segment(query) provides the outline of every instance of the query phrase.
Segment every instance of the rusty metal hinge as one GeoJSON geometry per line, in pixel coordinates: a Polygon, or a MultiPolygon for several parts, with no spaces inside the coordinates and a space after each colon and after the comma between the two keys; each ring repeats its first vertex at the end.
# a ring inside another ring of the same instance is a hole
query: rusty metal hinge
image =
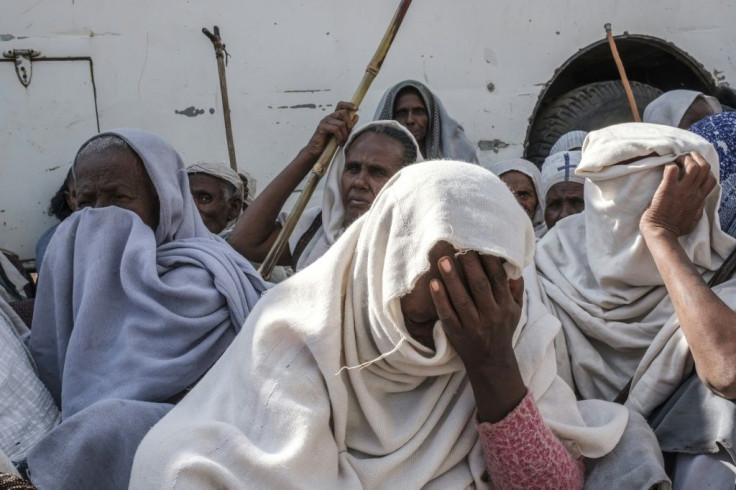
{"type": "Polygon", "coordinates": [[[32,71],[32,59],[40,55],[39,51],[31,49],[14,49],[3,53],[3,57],[14,59],[16,72],[19,80],[24,87],[28,87],[31,81],[32,71]]]}

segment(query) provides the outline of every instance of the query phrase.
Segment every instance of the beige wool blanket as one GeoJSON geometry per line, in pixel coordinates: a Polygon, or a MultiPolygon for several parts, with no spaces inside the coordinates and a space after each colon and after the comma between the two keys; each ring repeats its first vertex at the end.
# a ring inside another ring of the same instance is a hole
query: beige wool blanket
{"type": "MultiPolygon", "coordinates": [[[[475,402],[463,363],[449,343],[439,322],[432,327],[436,348],[433,352],[410,337],[405,328],[399,298],[412,291],[417,280],[429,268],[428,253],[438,241],[447,241],[460,250],[474,250],[504,258],[508,275],[515,279],[532,259],[535,241],[531,223],[504,184],[493,174],[477,166],[448,160],[406,167],[388,182],[366,215],[354,223],[330,249],[311,266],[269,291],[254,309],[234,343],[198,385],[146,436],[135,457],[130,488],[440,488],[488,487],[481,479],[486,464],[474,422],[475,402]]],[[[522,316],[513,343],[523,379],[547,424],[575,456],[600,457],[612,450],[627,424],[627,410],[604,401],[577,402],[571,389],[556,374],[553,343],[560,325],[543,305],[534,280],[526,292],[522,316]]]]}
{"type": "MultiPolygon", "coordinates": [[[[665,400],[692,371],[692,359],[663,282],[639,229],[639,221],[661,181],[664,167],[688,152],[698,151],[709,163],[718,177],[718,157],[712,145],[697,135],[680,129],[644,123],[627,123],[589,133],[583,148],[583,159],[576,172],[585,178],[585,213],[563,219],[539,242],[535,258],[543,288],[555,313],[562,323],[575,385],[583,398],[613,400],[630,379],[634,378],[627,406],[645,416],[665,400]]],[[[720,186],[707,197],[704,213],[693,232],[678,239],[688,256],[707,279],[719,267],[736,244],[735,240],[721,230],[717,214],[720,186]]],[[[736,305],[733,282],[716,289],[729,304],[736,305]]]]}

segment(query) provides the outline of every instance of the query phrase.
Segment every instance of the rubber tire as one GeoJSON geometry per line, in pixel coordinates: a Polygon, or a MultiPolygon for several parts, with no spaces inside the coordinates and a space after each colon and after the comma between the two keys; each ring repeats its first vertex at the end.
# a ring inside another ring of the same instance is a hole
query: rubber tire
{"type": "MultiPolygon", "coordinates": [[[[525,157],[540,166],[559,137],[570,131],[577,130],[591,131],[622,122],[632,122],[633,118],[622,83],[618,80],[596,82],[576,88],[562,95],[541,111],[535,120],[525,157]]],[[[650,85],[633,81],[631,85],[640,115],[644,113],[644,108],[653,100],[663,93],[662,91],[650,85]]]]}

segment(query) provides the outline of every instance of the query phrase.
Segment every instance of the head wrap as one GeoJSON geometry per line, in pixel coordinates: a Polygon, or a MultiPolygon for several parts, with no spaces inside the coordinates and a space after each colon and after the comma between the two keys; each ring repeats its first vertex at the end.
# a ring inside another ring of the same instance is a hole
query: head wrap
{"type": "Polygon", "coordinates": [[[233,186],[235,189],[234,197],[238,197],[243,201],[244,193],[244,187],[243,182],[239,176],[228,164],[220,162],[216,163],[212,162],[200,162],[189,165],[186,169],[188,175],[200,173],[209,175],[217,178],[233,186]]]}
{"type": "Polygon", "coordinates": [[[564,151],[570,151],[578,148],[582,148],[586,135],[587,137],[588,132],[580,130],[576,130],[563,134],[550,149],[549,155],[564,151]]]}
{"type": "MultiPolygon", "coordinates": [[[[523,268],[531,263],[535,240],[529,220],[504,183],[485,169],[461,162],[441,161],[406,167],[388,182],[367,213],[348,228],[342,238],[312,266],[271,290],[244,327],[243,334],[194,390],[145,437],[136,456],[131,486],[191,486],[201,480],[219,488],[234,480],[244,487],[284,488],[296,485],[308,488],[453,488],[484,487],[485,460],[474,423],[475,401],[463,362],[450,344],[439,321],[434,326],[435,351],[420,344],[407,333],[399,299],[414,289],[419,278],[430,268],[428,253],[441,240],[461,251],[472,250],[504,258],[508,277],[519,277],[523,268]],[[263,467],[290,469],[286,471],[251,471],[263,467]]],[[[627,421],[626,409],[602,401],[577,402],[571,389],[556,374],[553,343],[560,324],[542,305],[536,281],[531,281],[513,342],[523,379],[547,425],[575,455],[597,458],[613,449],[627,421]],[[580,411],[596,412],[598,424],[587,424],[580,411]]]]}
{"type": "Polygon", "coordinates": [[[29,345],[41,379],[61,408],[63,422],[32,449],[28,460],[38,486],[77,488],[54,480],[60,475],[88,479],[88,488],[125,487],[134,449],[152,423],[149,415],[162,416],[171,405],[163,403],[192,386],[212,365],[233,340],[265,287],[253,267],[227,244],[207,230],[192,200],[184,164],[174,149],[157,136],[139,129],[120,129],[99,134],[91,140],[112,135],[125,141],[140,158],[159,199],[159,223],[154,232],[133,212],[113,206],[77,211],[60,225],[50,243],[41,272],[29,345]],[[99,463],[124,480],[111,483],[107,475],[87,471],[94,458],[105,459],[113,449],[117,457],[99,463]],[[116,410],[95,410],[96,404],[112,400],[125,419],[118,419],[116,410]],[[101,430],[104,425],[114,427],[112,434],[101,430]]]}
{"type": "MultiPolygon", "coordinates": [[[[577,174],[587,178],[584,194],[586,212],[562,220],[540,241],[535,259],[546,292],[563,325],[576,387],[583,398],[614,399],[630,379],[634,377],[627,406],[645,416],[668,398],[691,371],[692,361],[661,276],[639,229],[639,222],[661,181],[664,168],[678,157],[692,151],[698,151],[718,174],[718,159],[712,145],[697,135],[672,127],[642,123],[626,123],[591,132],[587,137],[577,174]]],[[[718,193],[718,188],[707,197],[703,214],[693,232],[678,239],[687,256],[704,275],[716,270],[736,244],[736,240],[721,231],[717,217],[718,193]]]]}
{"type": "Polygon", "coordinates": [[[537,200],[537,205],[532,218],[535,234],[539,239],[546,231],[546,225],[544,221],[544,195],[541,188],[541,175],[540,171],[536,165],[529,161],[521,158],[517,158],[493,163],[488,166],[489,170],[499,177],[508,172],[513,171],[519,172],[527,176],[532,181],[537,200]]]}
{"type": "Polygon", "coordinates": [[[643,122],[678,127],[684,115],[691,105],[698,97],[702,97],[712,109],[712,113],[720,113],[722,110],[721,104],[715,97],[707,96],[700,92],[689,90],[678,89],[666,92],[655,99],[647,105],[643,114],[643,122]]]}
{"type": "Polygon", "coordinates": [[[250,173],[244,170],[238,170],[238,173],[241,178],[241,182],[244,178],[246,184],[245,187],[245,195],[244,202],[248,207],[252,204],[255,198],[257,189],[257,182],[254,176],[250,173]]]}
{"type": "MultiPolygon", "coordinates": [[[[323,194],[322,206],[309,209],[304,213],[298,222],[289,240],[290,249],[293,253],[299,245],[299,241],[315,222],[318,216],[321,216],[321,225],[307,245],[300,257],[295,269],[299,271],[323,255],[344,231],[345,212],[341,190],[342,186],[341,180],[345,164],[345,148],[349,148],[354,140],[372,127],[379,126],[387,126],[398,130],[405,134],[415,146],[417,154],[417,162],[423,161],[419,147],[411,132],[394,120],[386,120],[384,121],[373,121],[353,131],[327,172],[323,194]]],[[[288,214],[282,213],[278,219],[282,224],[286,221],[288,214]]]]}
{"type": "Polygon", "coordinates": [[[419,93],[426,107],[428,116],[428,123],[425,143],[426,147],[425,159],[454,159],[474,163],[478,163],[474,145],[469,141],[462,126],[456,121],[450,117],[439,98],[426,86],[418,81],[406,80],[397,84],[386,91],[379,102],[373,120],[389,120],[394,119],[394,108],[397,97],[401,91],[407,88],[412,88],[419,93]]]}
{"type": "Polygon", "coordinates": [[[574,182],[584,184],[585,178],[575,173],[583,154],[579,151],[563,151],[552,154],[545,159],[541,169],[542,191],[545,201],[548,193],[552,186],[561,182],[574,182]]]}
{"type": "Polygon", "coordinates": [[[719,213],[721,228],[732,236],[736,236],[736,112],[725,112],[712,115],[691,126],[690,131],[703,137],[714,146],[720,160],[720,178],[722,189],[719,213]]]}

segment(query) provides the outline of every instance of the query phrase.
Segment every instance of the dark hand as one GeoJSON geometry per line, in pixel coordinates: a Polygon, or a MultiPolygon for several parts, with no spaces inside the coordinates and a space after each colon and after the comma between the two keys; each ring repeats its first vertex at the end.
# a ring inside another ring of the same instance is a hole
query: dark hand
{"type": "Polygon", "coordinates": [[[692,152],[678,158],[675,163],[665,166],[663,179],[653,197],[649,206],[643,214],[640,223],[640,228],[643,234],[656,233],[662,233],[673,238],[688,234],[694,229],[702,215],[706,199],[717,183],[710,166],[701,155],[696,152],[692,152]]]}
{"type": "Polygon", "coordinates": [[[468,252],[459,255],[456,262],[450,257],[442,257],[439,262],[442,281],[434,280],[430,285],[432,296],[438,315],[449,340],[463,361],[469,371],[475,369],[494,365],[498,361],[505,362],[514,357],[512,345],[512,337],[520,319],[523,290],[523,280],[508,281],[501,259],[487,255],[480,255],[476,252],[468,252]],[[469,287],[465,286],[461,274],[465,277],[469,287]]]}
{"type": "Polygon", "coordinates": [[[339,145],[344,145],[358,119],[358,115],[354,114],[351,118],[350,113],[358,110],[357,106],[349,102],[342,101],[337,104],[337,109],[331,114],[322,119],[307,145],[303,150],[305,152],[315,159],[319,157],[326,146],[331,136],[335,137],[339,145]]]}
{"type": "Polygon", "coordinates": [[[438,315],[448,338],[465,365],[476,401],[478,421],[499,422],[525,397],[526,391],[512,345],[512,339],[521,315],[523,292],[523,279],[508,281],[501,258],[470,252],[460,255],[456,262],[450,257],[442,257],[439,262],[442,281],[434,280],[430,282],[430,290],[438,315]],[[469,287],[464,286],[463,275],[469,287]]]}

